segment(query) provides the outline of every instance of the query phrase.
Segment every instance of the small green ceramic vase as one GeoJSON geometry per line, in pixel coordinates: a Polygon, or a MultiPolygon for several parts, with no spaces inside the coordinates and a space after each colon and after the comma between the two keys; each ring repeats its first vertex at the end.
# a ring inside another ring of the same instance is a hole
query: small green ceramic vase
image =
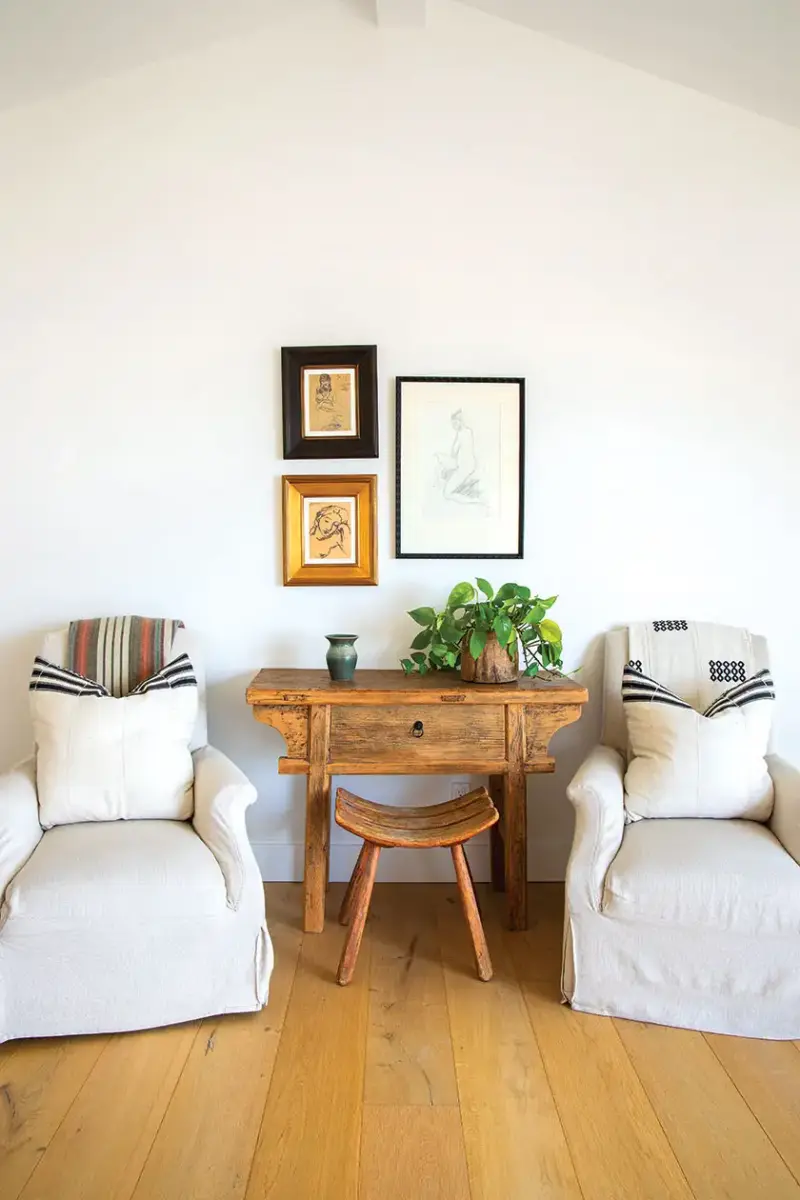
{"type": "Polygon", "coordinates": [[[330,644],[326,654],[326,660],[331,679],[335,681],[349,681],[353,679],[355,669],[357,661],[357,654],[354,643],[357,639],[357,635],[346,634],[337,634],[333,635],[325,635],[330,644]]]}

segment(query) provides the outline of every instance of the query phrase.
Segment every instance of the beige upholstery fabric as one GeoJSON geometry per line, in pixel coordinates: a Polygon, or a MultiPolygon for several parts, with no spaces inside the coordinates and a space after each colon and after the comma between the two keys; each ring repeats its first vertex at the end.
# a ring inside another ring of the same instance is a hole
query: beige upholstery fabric
{"type": "Polygon", "coordinates": [[[36,850],[7,887],[5,901],[5,921],[13,921],[17,934],[26,927],[33,935],[43,924],[69,926],[75,922],[129,921],[134,913],[138,921],[192,920],[224,913],[226,905],[225,882],[218,862],[187,821],[143,820],[134,822],[93,822],[60,826],[45,832],[36,850]]]}
{"type": "MultiPolygon", "coordinates": [[[[255,789],[223,754],[206,745],[204,703],[194,737],[201,744],[193,756],[196,798],[194,822],[146,820],[65,825],[42,833],[32,761],[0,778],[0,1040],[149,1028],[223,1013],[253,1011],[266,1004],[274,954],[266,925],[263,884],[246,833],[244,812],[256,797],[255,789]]],[[[43,655],[55,662],[63,634],[50,638],[43,655]]],[[[189,652],[201,682],[201,659],[195,645],[189,652]]]]}
{"type": "Polygon", "coordinates": [[[32,757],[0,777],[0,896],[36,847],[42,837],[42,830],[39,822],[35,772],[35,761],[32,757]]]}
{"type": "MultiPolygon", "coordinates": [[[[567,871],[565,935],[562,986],[564,999],[578,1010],[749,1037],[800,1039],[800,772],[772,755],[767,759],[775,790],[774,808],[768,827],[745,821],[652,819],[625,825],[623,781],[628,747],[621,695],[622,670],[629,657],[626,631],[615,631],[607,637],[604,703],[604,744],[593,749],[567,791],[576,811],[575,837],[567,871]]],[[[765,640],[753,637],[755,670],[769,666],[765,640]]]]}
{"type": "Polygon", "coordinates": [[[768,765],[773,779],[775,795],[773,811],[770,823],[771,830],[794,860],[800,864],[800,770],[777,755],[770,755],[768,759],[768,765]]]}
{"type": "Polygon", "coordinates": [[[766,826],[748,820],[678,819],[670,820],[645,820],[627,826],[620,849],[606,875],[602,910],[610,918],[722,930],[755,935],[796,934],[800,954],[800,868],[766,826]]]}

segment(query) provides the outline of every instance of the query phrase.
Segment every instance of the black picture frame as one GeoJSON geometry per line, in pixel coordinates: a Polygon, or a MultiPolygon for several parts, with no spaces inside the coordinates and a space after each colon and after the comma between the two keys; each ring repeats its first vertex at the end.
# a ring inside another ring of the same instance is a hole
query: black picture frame
{"type": "Polygon", "coordinates": [[[351,346],[283,347],[281,351],[284,459],[341,459],[378,457],[377,348],[374,344],[351,346]],[[346,371],[353,370],[356,383],[354,400],[357,432],[353,437],[335,433],[327,437],[323,430],[309,437],[304,434],[304,402],[305,372],[326,367],[346,371]]]}
{"type": "Polygon", "coordinates": [[[400,559],[522,559],[524,555],[525,444],[525,379],[520,377],[401,376],[396,378],[396,441],[395,454],[396,468],[395,491],[395,556],[400,559]],[[518,428],[519,447],[518,458],[518,500],[516,549],[509,553],[499,553],[482,550],[472,550],[468,553],[436,552],[416,552],[403,548],[402,527],[402,497],[403,493],[402,452],[402,423],[403,389],[405,384],[440,384],[508,384],[518,386],[519,423],[518,428]]]}

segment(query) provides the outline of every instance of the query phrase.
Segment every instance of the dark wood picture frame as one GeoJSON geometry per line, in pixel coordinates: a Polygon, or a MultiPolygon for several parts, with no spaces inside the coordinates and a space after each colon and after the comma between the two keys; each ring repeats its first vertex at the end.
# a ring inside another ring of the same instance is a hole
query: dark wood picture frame
{"type": "Polygon", "coordinates": [[[281,351],[284,459],[325,459],[378,458],[377,353],[376,345],[328,347],[283,347],[281,351]],[[337,368],[343,372],[352,372],[355,385],[354,408],[356,431],[352,436],[334,432],[327,436],[323,429],[310,436],[304,433],[306,372],[329,370],[333,374],[337,368]]]}
{"type": "Polygon", "coordinates": [[[520,377],[456,377],[404,376],[396,378],[396,446],[395,450],[396,468],[395,495],[395,557],[405,559],[523,559],[524,550],[525,444],[525,379],[520,377]],[[469,553],[433,552],[418,553],[402,549],[402,417],[403,385],[410,384],[512,384],[517,386],[519,394],[518,511],[517,516],[518,528],[515,551],[510,553],[496,553],[471,549],[469,553]]]}

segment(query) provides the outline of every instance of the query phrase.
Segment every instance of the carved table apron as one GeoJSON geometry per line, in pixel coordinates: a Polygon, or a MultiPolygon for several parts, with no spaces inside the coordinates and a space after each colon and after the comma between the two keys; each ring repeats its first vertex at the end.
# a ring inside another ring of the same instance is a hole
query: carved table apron
{"type": "Polygon", "coordinates": [[[331,806],[330,788],[332,775],[441,774],[488,775],[491,795],[502,817],[492,830],[491,857],[493,885],[507,894],[509,928],[527,929],[527,828],[526,773],[553,772],[555,763],[546,750],[555,731],[578,719],[588,696],[586,689],[560,677],[491,685],[465,683],[453,672],[407,676],[395,670],[359,670],[352,682],[332,682],[325,670],[265,669],[257,674],[246,693],[256,719],[280,731],[289,754],[279,759],[279,773],[307,775],[304,893],[304,928],[307,933],[322,931],[328,872],[331,806]]]}

